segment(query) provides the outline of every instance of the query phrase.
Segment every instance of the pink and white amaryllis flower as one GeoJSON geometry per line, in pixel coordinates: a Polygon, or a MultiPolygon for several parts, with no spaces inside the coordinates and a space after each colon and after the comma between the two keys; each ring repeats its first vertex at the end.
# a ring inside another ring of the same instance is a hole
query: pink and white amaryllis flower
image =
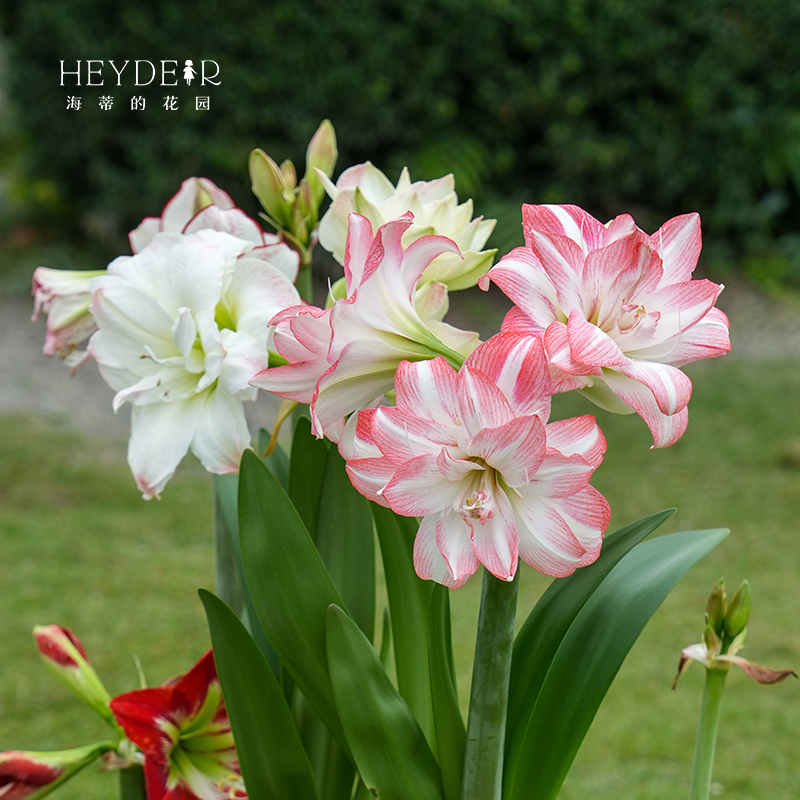
{"type": "Polygon", "coordinates": [[[242,402],[256,400],[257,390],[248,384],[251,377],[267,366],[270,341],[269,321],[279,310],[299,303],[299,297],[280,260],[277,265],[257,256],[252,243],[218,231],[206,230],[193,234],[161,233],[137,255],[118,258],[109,265],[107,274],[93,280],[91,310],[99,329],[90,340],[88,348],[107,383],[116,391],[114,410],[127,402],[133,405],[128,461],[143,496],[157,497],[190,447],[210,473],[237,472],[242,451],[251,444],[242,402]]]}
{"type": "Polygon", "coordinates": [[[226,800],[233,797],[246,798],[234,742],[211,650],[190,671],[176,682],[159,687],[141,689],[117,696],[109,703],[117,721],[127,736],[144,753],[144,768],[148,800],[226,800]]]}
{"type": "Polygon", "coordinates": [[[421,283],[436,282],[444,284],[450,289],[463,289],[475,285],[490,267],[495,251],[482,249],[494,227],[496,220],[485,220],[481,217],[472,218],[473,208],[471,199],[459,205],[452,174],[435,180],[411,182],[408,170],[404,168],[395,187],[370,161],[345,170],[334,185],[326,175],[318,170],[319,178],[333,201],[319,225],[319,243],[344,265],[349,214],[357,213],[367,217],[375,229],[411,211],[415,220],[403,234],[403,245],[407,247],[422,236],[433,234],[446,236],[458,245],[461,254],[442,253],[433,260],[423,273],[421,283]]]}
{"type": "Polygon", "coordinates": [[[721,355],[730,349],[727,317],[713,306],[723,287],[706,280],[691,280],[701,248],[700,218],[694,213],[670,219],[652,236],[641,231],[629,215],[620,215],[605,226],[577,206],[523,205],[523,227],[526,244],[505,256],[479,283],[485,289],[491,279],[516,303],[503,322],[503,331],[525,332],[542,338],[552,370],[555,392],[578,388],[599,405],[615,413],[638,413],[649,426],[656,447],[668,446],[681,437],[687,425],[691,382],[678,367],[696,360],[721,355]]]}
{"type": "Polygon", "coordinates": [[[46,796],[84,767],[94,761],[102,754],[110,751],[117,746],[113,741],[64,751],[47,752],[7,751],[0,754],[0,800],[36,800],[46,796]]]}
{"type": "Polygon", "coordinates": [[[418,361],[440,356],[459,366],[478,343],[477,334],[460,331],[440,321],[447,308],[447,291],[443,284],[433,283],[418,289],[419,278],[432,260],[443,253],[459,254],[456,244],[441,236],[424,236],[403,249],[402,239],[414,219],[409,213],[380,227],[375,234],[368,218],[351,213],[345,262],[346,297],[339,298],[326,310],[302,305],[287,309],[273,318],[275,348],[288,363],[265,371],[253,378],[253,385],[294,401],[311,403],[314,432],[338,441],[344,418],[356,410],[376,404],[386,391],[391,391],[397,366],[403,360],[418,361]]]}
{"type": "Polygon", "coordinates": [[[42,311],[47,315],[47,327],[43,353],[48,356],[58,355],[69,366],[75,370],[89,358],[87,352],[78,350],[79,346],[88,339],[97,328],[93,318],[89,312],[91,280],[105,271],[83,271],[61,270],[39,267],[34,271],[33,280],[34,309],[32,319],[36,320],[42,311]]]}
{"type": "Polygon", "coordinates": [[[263,232],[258,224],[237,207],[231,197],[207,178],[192,177],[184,180],[179,190],[166,204],[160,217],[147,217],[128,235],[132,253],[138,253],[149,244],[158,233],[167,232],[188,234],[204,229],[220,230],[252,242],[256,247],[279,243],[277,235],[263,232]]]}
{"type": "Polygon", "coordinates": [[[396,406],[359,411],[353,457],[346,465],[353,484],[362,494],[402,515],[423,517],[414,545],[414,565],[419,576],[454,588],[462,585],[481,563],[501,580],[512,580],[519,558],[546,575],[563,576],[597,559],[609,517],[608,503],[588,482],[605,453],[605,439],[591,415],[547,424],[550,408],[550,379],[542,344],[538,338],[500,333],[479,347],[457,372],[442,358],[400,365],[395,382],[396,406]]]}

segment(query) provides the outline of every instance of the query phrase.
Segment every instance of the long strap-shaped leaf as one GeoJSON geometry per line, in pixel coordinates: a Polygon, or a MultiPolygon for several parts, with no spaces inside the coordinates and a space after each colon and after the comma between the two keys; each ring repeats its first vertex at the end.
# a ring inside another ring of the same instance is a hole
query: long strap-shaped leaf
{"type": "Polygon", "coordinates": [[[518,758],[524,732],[551,664],[570,626],[591,595],[621,558],[671,516],[675,510],[668,509],[632,523],[605,537],[603,548],[598,560],[563,579],[554,580],[532,610],[516,637],[510,678],[509,703],[506,739],[506,765],[513,767],[518,758]]]}
{"type": "Polygon", "coordinates": [[[431,599],[435,584],[431,581],[423,581],[416,575],[413,564],[413,544],[419,523],[413,518],[401,517],[389,509],[373,504],[372,509],[381,549],[389,604],[398,688],[419,721],[431,746],[435,748],[435,737],[430,682],[428,622],[431,599]]]}
{"type": "MultiPolygon", "coordinates": [[[[238,474],[213,475],[216,534],[217,542],[216,560],[220,558],[220,537],[224,537],[226,552],[224,557],[233,560],[235,564],[238,586],[243,606],[242,619],[270,665],[277,678],[281,675],[281,665],[276,653],[269,642],[257,616],[250,592],[247,586],[243,567],[238,526],[238,474]]],[[[225,587],[220,585],[218,566],[215,590],[221,598],[227,602],[225,587]]],[[[239,608],[228,602],[231,607],[238,612],[239,608]]]]}
{"type": "Polygon", "coordinates": [[[547,674],[525,734],[516,763],[507,765],[504,796],[509,800],[553,800],[557,795],[581,743],[609,687],[629,650],[649,619],[670,591],[685,573],[727,535],[727,530],[716,529],[672,534],[639,544],[616,565],[593,593],[571,625],[547,674]]]}
{"type": "Polygon", "coordinates": [[[459,707],[452,661],[450,619],[449,589],[439,584],[434,586],[430,607],[429,638],[431,694],[433,705],[437,750],[446,800],[460,800],[466,740],[466,731],[459,707]]]}
{"type": "Polygon", "coordinates": [[[358,627],[346,613],[334,605],[328,611],[327,646],[331,679],[342,722],[363,782],[382,800],[442,800],[441,776],[437,764],[415,717],[388,677],[375,650],[358,627]]]}
{"type": "Polygon", "coordinates": [[[317,794],[310,763],[301,743],[292,715],[275,675],[255,642],[231,609],[212,593],[200,590],[210,629],[214,652],[214,657],[237,747],[237,753],[250,800],[314,800],[317,794]]]}
{"type": "Polygon", "coordinates": [[[241,463],[239,493],[239,526],[245,575],[259,619],[280,659],[304,694],[345,750],[349,751],[341,726],[328,674],[325,631],[327,609],[330,604],[344,605],[312,540],[290,500],[277,481],[254,453],[245,450],[241,463]]]}
{"type": "Polygon", "coordinates": [[[293,503],[312,538],[316,541],[316,528],[320,504],[320,497],[329,449],[325,439],[316,439],[311,432],[311,421],[306,417],[300,417],[296,423],[293,437],[288,482],[288,493],[293,503]]]}
{"type": "MultiPolygon", "coordinates": [[[[345,464],[336,447],[327,447],[323,440],[316,440],[310,432],[310,421],[301,417],[296,426],[290,473],[289,493],[295,507],[308,526],[324,564],[353,618],[369,638],[373,638],[375,615],[375,557],[374,526],[369,502],[355,490],[346,473],[345,464]]],[[[296,703],[296,710],[303,737],[309,749],[320,789],[321,800],[339,800],[348,796],[355,779],[355,766],[338,745],[318,716],[305,703],[296,703]]]]}

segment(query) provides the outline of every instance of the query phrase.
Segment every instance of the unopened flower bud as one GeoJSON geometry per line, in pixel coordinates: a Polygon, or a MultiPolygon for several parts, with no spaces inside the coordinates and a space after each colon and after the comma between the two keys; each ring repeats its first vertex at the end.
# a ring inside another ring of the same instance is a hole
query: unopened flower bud
{"type": "Polygon", "coordinates": [[[719,653],[721,649],[721,641],[713,627],[709,624],[707,624],[703,634],[703,643],[705,644],[708,655],[712,658],[716,657],[719,653]]]}
{"type": "Polygon", "coordinates": [[[731,637],[737,636],[745,627],[748,621],[752,602],[752,593],[749,583],[745,578],[740,585],[730,603],[725,614],[724,621],[724,629],[726,634],[731,637]]]}
{"type": "Polygon", "coordinates": [[[719,636],[722,632],[724,619],[726,611],[726,591],[724,578],[720,578],[714,587],[708,599],[706,606],[706,618],[707,624],[711,626],[719,636]]]}
{"type": "Polygon", "coordinates": [[[326,119],[322,122],[312,138],[307,149],[306,158],[306,169],[303,181],[310,187],[312,197],[311,203],[316,211],[325,195],[325,190],[316,172],[317,169],[329,177],[331,176],[338,156],[334,128],[330,121],[326,119]]]}
{"type": "Polygon", "coordinates": [[[112,742],[106,742],[70,750],[46,753],[42,752],[8,751],[0,754],[0,797],[18,800],[35,800],[48,794],[103,753],[113,749],[116,745],[112,742]]]}
{"type": "Polygon", "coordinates": [[[287,159],[280,164],[280,171],[283,179],[284,191],[284,195],[285,199],[290,200],[297,185],[297,177],[295,168],[291,160],[287,159]]]}
{"type": "Polygon", "coordinates": [[[251,152],[249,162],[252,190],[268,214],[280,225],[285,227],[289,220],[292,203],[284,197],[285,184],[284,177],[281,170],[272,158],[259,148],[251,152]]]}
{"type": "Polygon", "coordinates": [[[33,632],[36,643],[45,664],[52,672],[80,698],[106,719],[113,722],[113,715],[108,705],[110,697],[96,672],[89,663],[84,649],[80,641],[69,629],[56,625],[35,627],[33,632]]]}

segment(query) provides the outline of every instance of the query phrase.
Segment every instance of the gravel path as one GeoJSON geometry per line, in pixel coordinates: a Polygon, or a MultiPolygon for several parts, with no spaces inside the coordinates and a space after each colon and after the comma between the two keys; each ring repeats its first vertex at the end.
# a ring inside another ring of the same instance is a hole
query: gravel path
{"type": "MultiPolygon", "coordinates": [[[[126,439],[128,435],[129,409],[124,406],[116,416],[111,409],[112,391],[104,383],[95,367],[90,363],[81,368],[75,377],[70,377],[69,371],[60,361],[42,356],[45,324],[43,318],[35,323],[30,322],[32,303],[25,297],[0,297],[0,313],[4,322],[0,336],[0,414],[27,412],[62,415],[75,428],[93,436],[126,439]]],[[[787,299],[770,298],[741,283],[735,283],[724,290],[718,305],[730,316],[733,348],[729,358],[800,357],[800,299],[794,297],[787,299]]],[[[505,310],[504,299],[498,292],[486,296],[477,291],[465,293],[462,303],[452,309],[450,320],[461,327],[475,327],[471,312],[480,309],[484,314],[487,301],[491,310],[485,323],[479,327],[484,338],[497,328],[505,310]]],[[[273,398],[262,397],[257,403],[246,406],[252,426],[271,427],[277,406],[273,398]]]]}

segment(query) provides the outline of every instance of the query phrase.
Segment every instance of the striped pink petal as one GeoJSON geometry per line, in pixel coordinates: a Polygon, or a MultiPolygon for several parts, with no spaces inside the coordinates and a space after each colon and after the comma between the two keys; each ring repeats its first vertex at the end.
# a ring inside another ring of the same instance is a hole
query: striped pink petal
{"type": "Polygon", "coordinates": [[[503,393],[518,415],[536,415],[544,420],[549,417],[552,388],[547,359],[542,341],[534,336],[509,333],[500,333],[492,337],[476,349],[465,361],[465,365],[483,372],[503,393]]]}
{"type": "Polygon", "coordinates": [[[483,520],[466,518],[472,530],[472,546],[477,559],[494,575],[501,580],[510,581],[515,576],[518,560],[518,539],[516,518],[508,498],[503,490],[497,487],[494,492],[495,509],[493,515],[483,520]]]}
{"type": "Polygon", "coordinates": [[[457,424],[460,420],[459,394],[457,374],[444,358],[439,357],[417,363],[403,362],[399,365],[395,378],[395,393],[397,405],[403,408],[411,414],[429,419],[444,425],[457,424]]]}
{"type": "Polygon", "coordinates": [[[677,441],[683,434],[688,424],[688,408],[686,407],[671,416],[664,414],[660,409],[650,388],[627,376],[609,371],[604,376],[604,381],[612,393],[638,413],[648,426],[654,440],[653,448],[666,447],[677,441]]]}
{"type": "Polygon", "coordinates": [[[547,445],[567,456],[578,454],[588,463],[596,468],[601,463],[607,447],[607,443],[594,417],[589,414],[579,417],[551,422],[546,427],[547,445]]]}
{"type": "Polygon", "coordinates": [[[499,427],[512,420],[515,415],[507,399],[500,389],[481,371],[464,366],[460,373],[460,394],[459,398],[463,428],[468,437],[475,436],[481,429],[499,427]]]}
{"type": "Polygon", "coordinates": [[[480,565],[471,544],[471,531],[465,520],[449,510],[425,517],[420,525],[414,544],[413,555],[415,569],[419,577],[425,580],[431,580],[454,589],[462,586],[480,565]]]}
{"type": "Polygon", "coordinates": [[[519,557],[536,570],[546,575],[561,577],[571,574],[581,562],[586,552],[583,546],[565,521],[549,503],[533,494],[526,497],[511,496],[511,500],[516,518],[519,541],[519,557]]]}

